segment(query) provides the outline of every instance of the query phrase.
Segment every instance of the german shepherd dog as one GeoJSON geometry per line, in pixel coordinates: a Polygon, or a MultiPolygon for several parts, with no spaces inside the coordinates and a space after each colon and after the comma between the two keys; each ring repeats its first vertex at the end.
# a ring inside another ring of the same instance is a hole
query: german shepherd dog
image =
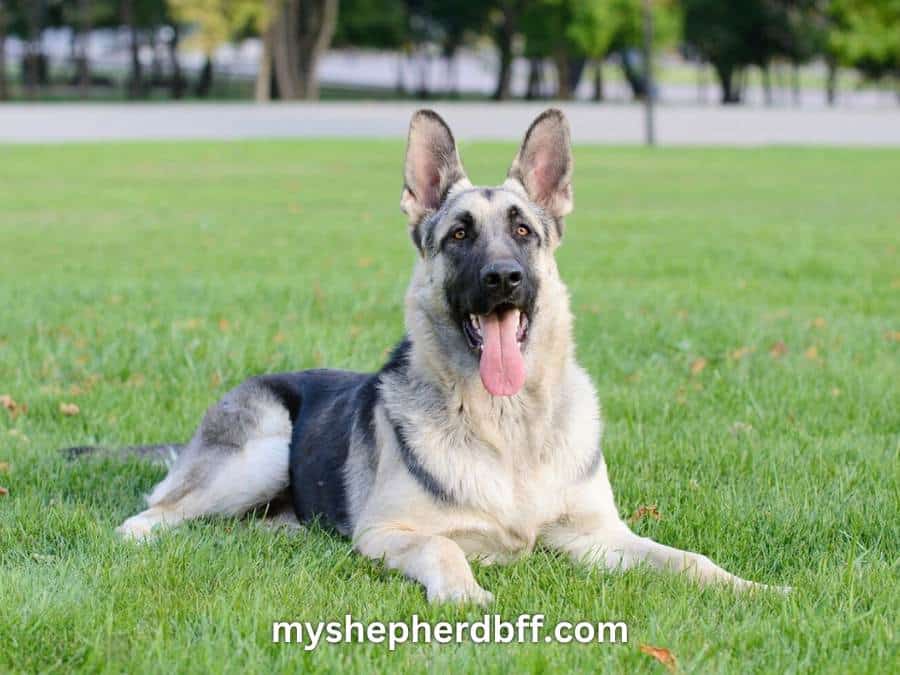
{"type": "Polygon", "coordinates": [[[466,178],[450,128],[436,113],[424,109],[413,116],[409,130],[401,204],[418,254],[406,298],[406,335],[383,368],[373,375],[328,369],[259,376],[245,381],[208,410],[193,438],[183,446],[149,446],[141,451],[172,456],[169,473],[148,495],[148,508],[123,522],[117,532],[141,540],[189,519],[212,515],[236,516],[279,503],[292,505],[294,523],[318,518],[351,539],[356,550],[423,584],[429,601],[489,603],[493,596],[477,583],[468,560],[498,562],[530,552],[537,544],[564,551],[574,559],[616,570],[640,564],[684,572],[701,582],[723,582],[742,589],[757,586],[722,569],[705,556],[672,548],[633,534],[618,514],[600,445],[602,427],[595,387],[575,359],[569,299],[553,256],[564,234],[564,217],[573,209],[571,135],[562,111],[550,109],[539,116],[529,128],[502,186],[477,188],[466,178]]]}

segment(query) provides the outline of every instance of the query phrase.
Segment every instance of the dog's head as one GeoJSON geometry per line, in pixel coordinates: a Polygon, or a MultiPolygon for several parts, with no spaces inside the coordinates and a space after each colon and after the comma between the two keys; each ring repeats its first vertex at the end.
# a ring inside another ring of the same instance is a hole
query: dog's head
{"type": "Polygon", "coordinates": [[[415,319],[428,325],[422,338],[431,341],[449,365],[466,373],[477,368],[485,388],[494,396],[515,396],[526,382],[529,361],[540,358],[533,337],[549,304],[541,301],[548,285],[559,286],[553,254],[563,235],[563,217],[572,210],[572,161],[568,123],[561,111],[552,109],[543,113],[532,123],[502,185],[495,187],[476,187],[466,178],[450,128],[435,112],[424,110],[414,114],[410,126],[401,207],[409,219],[410,233],[421,256],[408,298],[415,319]]]}

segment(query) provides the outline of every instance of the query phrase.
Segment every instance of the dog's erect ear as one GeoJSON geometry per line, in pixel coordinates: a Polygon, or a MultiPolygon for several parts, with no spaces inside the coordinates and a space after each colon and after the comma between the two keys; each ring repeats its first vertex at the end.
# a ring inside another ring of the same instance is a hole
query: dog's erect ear
{"type": "Polygon", "coordinates": [[[572,177],[573,165],[569,125],[561,110],[549,109],[536,118],[528,130],[519,151],[508,172],[508,178],[515,180],[523,186],[530,199],[555,218],[559,219],[571,212],[573,205],[572,177]]]}
{"type": "Polygon", "coordinates": [[[415,229],[425,216],[439,207],[449,191],[456,183],[467,179],[458,154],[452,133],[442,118],[431,110],[419,110],[413,116],[410,123],[404,173],[405,182],[401,199],[401,208],[408,216],[415,240],[416,236],[415,229]]]}

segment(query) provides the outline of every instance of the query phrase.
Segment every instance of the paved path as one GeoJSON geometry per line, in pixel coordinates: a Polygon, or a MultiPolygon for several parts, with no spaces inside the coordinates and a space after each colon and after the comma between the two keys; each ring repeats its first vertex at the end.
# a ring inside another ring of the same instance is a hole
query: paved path
{"type": "MultiPolygon", "coordinates": [[[[168,104],[0,104],[0,142],[56,142],[93,140],[286,138],[293,137],[403,137],[415,103],[290,103],[258,105],[252,103],[168,104]]],[[[658,108],[657,136],[662,145],[711,144],[737,145],[804,144],[900,146],[900,109],[823,109],[690,107],[673,105],[658,108]]],[[[448,120],[459,138],[468,139],[518,140],[531,119],[548,104],[434,103],[434,107],[448,120]]],[[[597,105],[583,104],[563,105],[571,122],[576,143],[641,143],[643,138],[643,112],[638,105],[597,105]]]]}

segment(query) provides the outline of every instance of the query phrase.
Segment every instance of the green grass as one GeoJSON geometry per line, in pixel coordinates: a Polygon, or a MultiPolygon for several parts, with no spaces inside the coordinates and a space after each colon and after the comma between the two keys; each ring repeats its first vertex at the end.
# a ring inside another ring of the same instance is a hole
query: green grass
{"type": "MultiPolygon", "coordinates": [[[[124,444],[185,439],[215,397],[251,374],[319,366],[374,369],[402,331],[402,298],[414,255],[398,207],[402,145],[394,142],[290,142],[0,146],[0,391],[29,409],[16,417],[0,408],[0,481],[10,492],[0,498],[0,671],[219,672],[292,672],[298,669],[516,673],[530,671],[663,672],[637,645],[669,647],[685,672],[888,672],[898,665],[898,441],[900,437],[900,264],[900,151],[812,149],[704,150],[576,149],[576,206],[558,259],[572,293],[579,357],[598,385],[606,419],[605,452],[622,514],[656,503],[662,518],[636,523],[637,531],[672,545],[702,551],[740,576],[797,587],[792,596],[734,594],[643,569],[614,574],[578,566],[543,550],[508,567],[475,567],[476,577],[498,597],[492,613],[545,613],[548,620],[624,620],[630,627],[629,645],[406,645],[392,654],[380,645],[325,646],[314,652],[269,643],[272,620],[326,620],[350,613],[362,620],[477,618],[480,609],[428,606],[419,587],[351,552],[348,542],[321,531],[274,535],[249,520],[196,522],[144,548],[120,542],[112,529],[136,510],[161,471],[135,462],[64,462],[54,449],[80,443],[124,444]],[[76,403],[81,414],[61,415],[60,403],[76,403]],[[778,341],[788,348],[779,359],[769,353],[778,341]]],[[[461,148],[473,180],[495,183],[505,171],[513,146],[480,144],[461,148]]]]}

